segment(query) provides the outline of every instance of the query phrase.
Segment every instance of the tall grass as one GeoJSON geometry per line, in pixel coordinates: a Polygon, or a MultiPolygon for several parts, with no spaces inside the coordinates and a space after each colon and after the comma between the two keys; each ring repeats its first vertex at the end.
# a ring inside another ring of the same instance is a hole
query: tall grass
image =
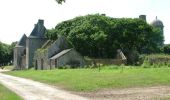
{"type": "Polygon", "coordinates": [[[146,55],[142,57],[143,62],[142,66],[146,68],[151,67],[170,67],[170,55],[160,54],[153,54],[149,55],[146,55]]]}

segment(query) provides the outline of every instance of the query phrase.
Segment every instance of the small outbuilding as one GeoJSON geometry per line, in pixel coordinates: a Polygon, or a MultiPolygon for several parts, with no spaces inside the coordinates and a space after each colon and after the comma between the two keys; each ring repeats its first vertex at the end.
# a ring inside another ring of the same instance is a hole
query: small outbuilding
{"type": "Polygon", "coordinates": [[[68,65],[72,67],[76,67],[80,66],[80,67],[85,65],[85,61],[83,57],[75,50],[72,48],[73,49],[68,49],[64,50],[50,58],[50,64],[53,68],[56,67],[56,68],[61,66],[65,66],[68,65]]]}

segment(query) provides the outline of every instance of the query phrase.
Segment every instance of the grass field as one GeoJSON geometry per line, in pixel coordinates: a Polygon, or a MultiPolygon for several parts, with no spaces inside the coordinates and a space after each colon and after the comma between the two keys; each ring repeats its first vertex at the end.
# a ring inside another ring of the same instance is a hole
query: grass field
{"type": "Polygon", "coordinates": [[[0,100],[23,100],[21,98],[14,93],[9,90],[2,85],[0,83],[0,100]]]}
{"type": "Polygon", "coordinates": [[[14,69],[14,66],[5,66],[4,69],[6,70],[10,70],[14,69]]]}
{"type": "Polygon", "coordinates": [[[110,66],[106,68],[102,68],[99,73],[99,69],[65,69],[45,70],[40,70],[36,71],[36,70],[16,71],[7,72],[7,74],[26,78],[31,79],[50,84],[58,86],[67,90],[80,91],[92,91],[100,89],[109,88],[120,88],[139,87],[153,86],[164,85],[169,85],[170,83],[170,68],[166,67],[162,68],[124,68],[125,69],[120,68],[116,69],[115,66],[110,66]]]}

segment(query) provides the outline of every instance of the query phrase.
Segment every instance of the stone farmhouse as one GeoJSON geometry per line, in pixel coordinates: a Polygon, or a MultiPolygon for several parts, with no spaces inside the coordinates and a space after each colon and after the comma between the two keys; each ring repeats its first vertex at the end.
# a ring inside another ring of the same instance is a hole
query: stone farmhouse
{"type": "Polygon", "coordinates": [[[56,67],[68,65],[73,66],[83,66],[85,65],[85,61],[83,57],[70,46],[69,43],[65,37],[59,36],[57,40],[56,41],[52,41],[48,40],[45,36],[46,29],[44,25],[44,21],[42,20],[38,20],[38,22],[35,26],[31,33],[28,37],[24,34],[20,40],[16,45],[14,49],[14,63],[15,69],[19,69],[17,70],[23,69],[27,69],[33,67],[35,67],[35,69],[52,69],[56,67]]]}

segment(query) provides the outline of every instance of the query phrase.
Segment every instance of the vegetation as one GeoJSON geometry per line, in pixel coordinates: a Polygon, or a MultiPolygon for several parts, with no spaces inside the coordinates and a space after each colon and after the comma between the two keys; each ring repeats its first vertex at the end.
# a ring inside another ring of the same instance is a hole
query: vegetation
{"type": "Polygon", "coordinates": [[[169,85],[170,83],[170,68],[165,66],[160,68],[144,68],[140,67],[136,68],[134,67],[120,66],[106,66],[108,67],[104,67],[100,68],[100,72],[98,69],[68,69],[62,70],[64,69],[48,70],[31,70],[19,71],[5,72],[8,74],[26,78],[31,79],[50,84],[55,85],[68,90],[81,91],[92,91],[100,89],[109,88],[120,88],[139,87],[149,86],[164,85],[169,85]]]}
{"type": "Polygon", "coordinates": [[[10,65],[8,66],[4,66],[3,69],[8,70],[13,70],[14,68],[14,66],[10,65]]]}
{"type": "Polygon", "coordinates": [[[55,1],[59,4],[61,4],[67,0],[57,0],[55,1]]]}
{"type": "Polygon", "coordinates": [[[159,29],[156,29],[151,26],[144,21],[140,19],[136,18],[137,19],[125,18],[117,18],[119,19],[109,17],[104,15],[96,14],[94,15],[90,15],[77,17],[73,19],[59,23],[55,28],[55,29],[48,30],[47,34],[46,34],[48,38],[56,40],[57,36],[57,35],[61,35],[65,36],[69,40],[70,40],[78,52],[85,56],[100,58],[112,58],[115,56],[116,52],[117,49],[121,49],[127,55],[133,51],[139,53],[150,53],[159,52],[160,50],[160,46],[163,42],[163,35],[159,29]]]}
{"type": "Polygon", "coordinates": [[[0,67],[7,65],[11,63],[13,58],[13,49],[16,43],[17,42],[15,42],[10,45],[5,44],[1,42],[0,43],[0,67]]]}
{"type": "Polygon", "coordinates": [[[3,100],[23,100],[21,98],[14,93],[9,90],[2,85],[0,83],[0,99],[3,100]]]}
{"type": "Polygon", "coordinates": [[[170,44],[168,44],[163,47],[163,52],[166,54],[170,54],[170,44]]]}
{"type": "Polygon", "coordinates": [[[141,65],[144,67],[160,67],[165,66],[170,67],[170,55],[160,54],[153,54],[149,55],[143,55],[145,56],[141,57],[141,60],[144,60],[140,62],[144,63],[141,65]]]}

